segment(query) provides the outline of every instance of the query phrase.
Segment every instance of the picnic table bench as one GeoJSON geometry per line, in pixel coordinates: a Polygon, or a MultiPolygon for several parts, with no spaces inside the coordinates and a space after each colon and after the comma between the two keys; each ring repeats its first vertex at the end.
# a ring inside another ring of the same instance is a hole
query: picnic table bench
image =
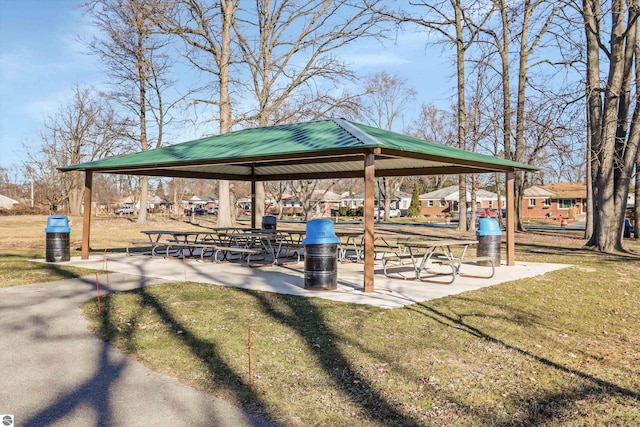
{"type": "Polygon", "coordinates": [[[454,282],[457,275],[464,274],[468,277],[475,277],[490,278],[495,275],[495,267],[493,258],[488,256],[466,257],[468,247],[478,244],[478,240],[432,240],[428,241],[413,239],[408,239],[397,243],[407,250],[391,256],[386,256],[383,260],[383,271],[386,277],[397,277],[405,279],[417,279],[423,281],[434,281],[440,283],[450,284],[454,282]],[[491,273],[487,276],[472,276],[461,272],[461,268],[464,263],[481,262],[489,262],[491,273]],[[390,269],[400,269],[406,266],[410,266],[414,277],[407,277],[400,270],[391,274],[390,269]],[[433,265],[438,265],[450,267],[452,273],[445,273],[433,270],[433,265]],[[451,276],[447,283],[432,279],[444,275],[451,276]],[[460,255],[454,254],[454,248],[462,251],[460,255]]]}
{"type": "Polygon", "coordinates": [[[155,256],[155,250],[160,243],[152,242],[148,240],[132,240],[128,242],[126,249],[126,255],[130,256],[139,255],[148,255],[155,256]],[[139,251],[142,249],[148,249],[144,251],[139,251]],[[135,248],[138,251],[134,251],[135,248]]]}
{"type": "Polygon", "coordinates": [[[204,241],[196,242],[182,242],[171,240],[166,241],[166,258],[177,258],[170,253],[178,250],[185,257],[184,250],[189,250],[190,255],[194,256],[197,249],[201,249],[199,255],[201,261],[218,262],[222,260],[231,260],[228,255],[238,253],[242,255],[238,259],[245,260],[250,266],[251,262],[251,256],[263,254],[263,250],[258,248],[245,247],[241,246],[228,246],[217,243],[204,241]],[[217,258],[219,254],[222,254],[222,259],[217,258]],[[212,256],[209,260],[207,254],[211,254],[212,256]]]}

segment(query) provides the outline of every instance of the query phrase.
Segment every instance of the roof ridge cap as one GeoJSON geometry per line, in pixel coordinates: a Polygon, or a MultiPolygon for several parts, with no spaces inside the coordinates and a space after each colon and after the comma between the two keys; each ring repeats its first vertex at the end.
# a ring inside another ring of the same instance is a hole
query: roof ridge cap
{"type": "Polygon", "coordinates": [[[349,133],[354,137],[359,140],[366,145],[375,145],[384,146],[384,144],[376,138],[363,131],[358,128],[352,123],[342,118],[334,118],[331,120],[344,130],[349,133]]]}

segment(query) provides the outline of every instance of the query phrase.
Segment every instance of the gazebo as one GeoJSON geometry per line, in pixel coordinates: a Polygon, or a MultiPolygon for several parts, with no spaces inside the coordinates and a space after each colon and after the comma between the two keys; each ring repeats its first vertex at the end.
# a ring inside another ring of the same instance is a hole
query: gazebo
{"type": "MultiPolygon", "coordinates": [[[[364,232],[364,292],[374,292],[374,177],[501,172],[506,174],[507,189],[506,193],[507,209],[506,223],[507,265],[515,265],[514,222],[514,171],[538,171],[537,167],[451,147],[341,119],[335,119],[248,129],[190,141],[152,150],[63,167],[61,171],[85,171],[84,212],[82,243],[82,259],[87,259],[89,254],[92,184],[93,173],[111,173],[118,174],[250,181],[254,199],[256,182],[298,179],[363,178],[365,187],[364,232]]],[[[256,215],[252,213],[252,227],[256,227],[256,215]]]]}

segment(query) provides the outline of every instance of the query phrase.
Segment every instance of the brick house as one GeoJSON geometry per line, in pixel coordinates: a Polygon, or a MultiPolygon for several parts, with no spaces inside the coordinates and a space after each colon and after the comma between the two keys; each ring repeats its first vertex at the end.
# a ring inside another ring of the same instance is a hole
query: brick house
{"type": "Polygon", "coordinates": [[[555,184],[540,185],[532,186],[524,190],[521,213],[523,218],[557,218],[561,216],[564,218],[574,218],[578,215],[585,214],[587,209],[587,188],[585,184],[575,183],[553,183],[555,184]]]}
{"type": "MultiPolygon", "coordinates": [[[[423,194],[419,196],[420,204],[420,215],[442,217],[451,212],[458,211],[459,197],[459,185],[455,185],[423,194]]],[[[499,209],[498,204],[498,194],[482,189],[476,190],[476,209],[483,208],[499,209]]],[[[502,209],[506,203],[504,197],[500,200],[502,209]]],[[[471,201],[471,192],[467,191],[467,200],[471,201]]]]}
{"type": "MultiPolygon", "coordinates": [[[[313,212],[308,213],[310,218],[317,217],[330,217],[333,209],[338,209],[341,201],[341,196],[330,191],[318,190],[314,190],[310,199],[318,202],[313,212]]],[[[282,197],[282,213],[285,215],[304,215],[304,210],[301,203],[298,198],[292,195],[287,197],[282,197]]]]}

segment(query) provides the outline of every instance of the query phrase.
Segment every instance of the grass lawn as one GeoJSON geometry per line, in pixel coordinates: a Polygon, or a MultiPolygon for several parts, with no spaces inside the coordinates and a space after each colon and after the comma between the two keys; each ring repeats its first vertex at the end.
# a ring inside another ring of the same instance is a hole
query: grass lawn
{"type": "MultiPolygon", "coordinates": [[[[85,304],[84,310],[92,329],[107,341],[153,369],[244,406],[284,426],[422,425],[461,426],[495,426],[530,425],[563,426],[640,425],[640,243],[627,240],[632,254],[603,255],[581,248],[585,241],[575,232],[537,232],[517,235],[516,259],[573,264],[571,268],[393,310],[337,302],[189,283],[168,283],[104,297],[102,313],[97,313],[94,300],[85,304]],[[251,331],[251,377],[249,371],[248,336],[251,331]]],[[[29,270],[40,271],[40,281],[56,278],[46,267],[25,261],[44,249],[25,247],[29,228],[39,246],[44,246],[44,217],[16,222],[20,238],[9,249],[13,229],[0,217],[4,236],[0,238],[2,283],[11,279],[14,285],[30,282],[22,273],[29,270]]],[[[92,245],[97,250],[122,248],[132,234],[159,224],[140,226],[123,218],[93,222],[92,245]]],[[[72,234],[72,247],[79,242],[80,219],[72,234]]],[[[427,229],[429,233],[459,233],[427,229]]],[[[61,267],[65,274],[81,274],[61,267]]]]}

